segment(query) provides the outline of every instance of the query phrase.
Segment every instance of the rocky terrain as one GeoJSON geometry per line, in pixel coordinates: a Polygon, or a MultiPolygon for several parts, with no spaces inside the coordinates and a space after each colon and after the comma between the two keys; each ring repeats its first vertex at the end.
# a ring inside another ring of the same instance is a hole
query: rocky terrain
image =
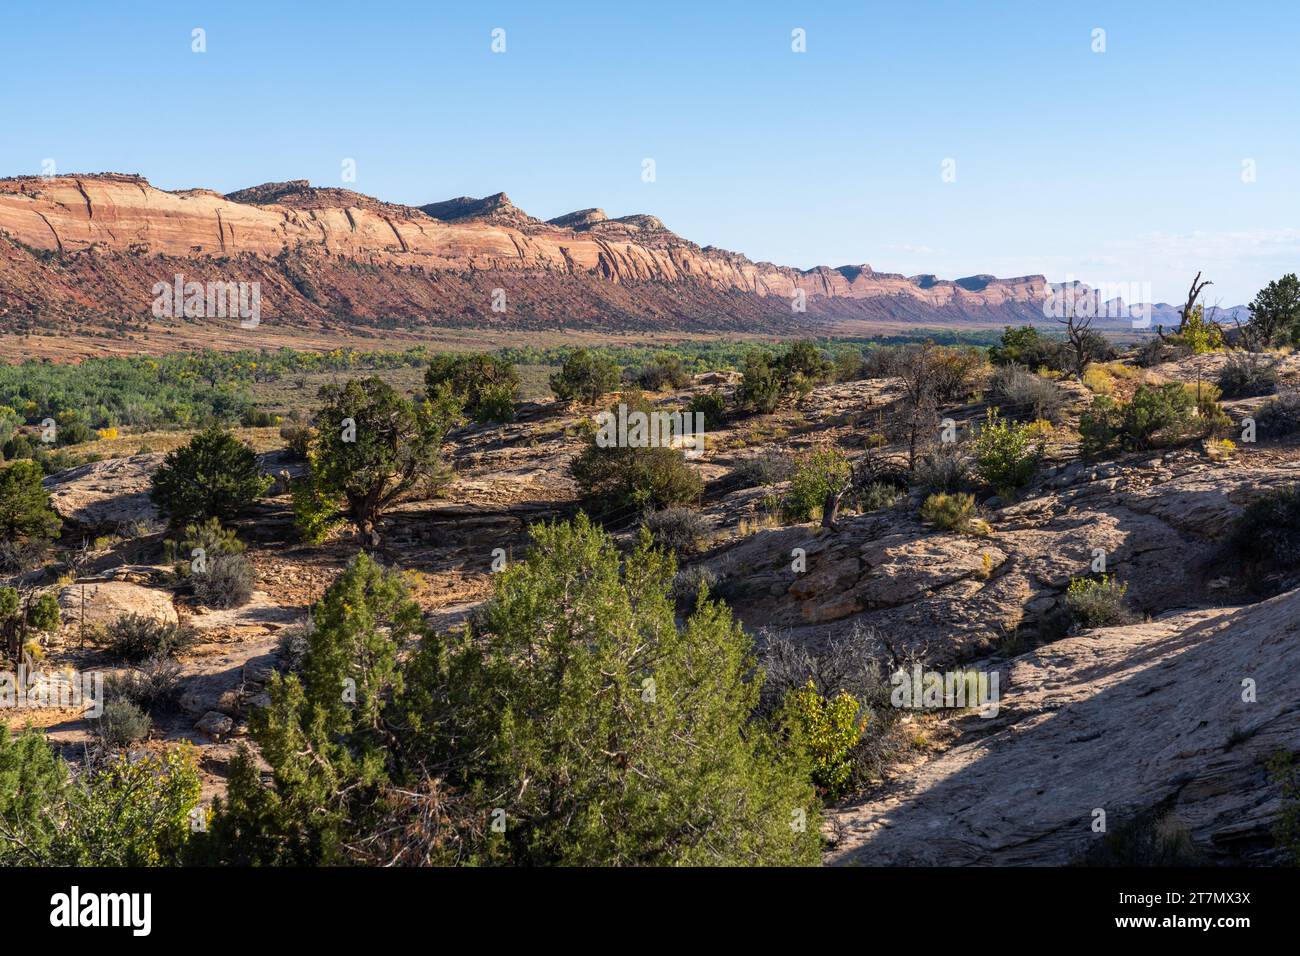
{"type": "Polygon", "coordinates": [[[1010,691],[997,718],[969,717],[956,743],[863,803],[843,808],[835,815],[844,837],[829,857],[834,863],[880,865],[1024,865],[1062,863],[1081,858],[1098,837],[1092,830],[1095,809],[1107,811],[1112,826],[1155,811],[1176,822],[1194,846],[1218,861],[1268,860],[1269,829],[1280,810],[1279,794],[1268,783],[1266,763],[1277,750],[1293,748],[1300,734],[1300,682],[1293,660],[1299,632],[1300,593],[1294,591],[1255,605],[1164,614],[1144,624],[1100,629],[1056,642],[1007,663],[1010,691]],[[1243,684],[1248,679],[1261,688],[1257,702],[1243,702],[1243,684]]]}
{"type": "Polygon", "coordinates": [[[1129,586],[1128,598],[1141,612],[1158,613],[1196,603],[1192,596],[1209,593],[1221,600],[1236,596],[1218,561],[1222,537],[1244,503],[1266,490],[1300,481],[1300,466],[1291,463],[1257,469],[1241,463],[1210,463],[1192,451],[1105,466],[1069,464],[1047,472],[1045,495],[991,512],[995,533],[986,538],[930,534],[915,514],[901,508],[846,518],[835,533],[801,526],[760,532],[704,561],[740,600],[742,617],[821,641],[863,622],[883,627],[898,644],[929,648],[929,658],[938,665],[968,660],[1012,634],[1031,640],[1058,626],[1062,594],[1071,579],[1086,571],[1099,547],[1129,586]],[[807,552],[807,573],[790,574],[787,561],[773,562],[799,546],[807,552]]]}
{"type": "MultiPolygon", "coordinates": [[[[1280,797],[1264,770],[1268,756],[1300,739],[1300,688],[1295,656],[1297,591],[1261,601],[1258,582],[1240,568],[1222,542],[1245,505],[1268,490],[1300,483],[1300,447],[1277,440],[1244,446],[1226,461],[1195,445],[1081,461],[1074,427],[1089,392],[1065,382],[1071,405],[1048,444],[1047,461],[1018,501],[989,500],[982,509],[992,531],[982,536],[939,531],[917,517],[917,492],[876,510],[842,515],[834,528],[775,519],[771,499],[783,489],[745,478],[747,465],[759,454],[790,459],[829,446],[858,457],[880,414],[899,398],[899,381],[886,378],[820,386],[796,405],[712,431],[696,467],[707,482],[700,510],[710,529],[703,546],[682,564],[683,580],[708,580],[760,642],[782,634],[814,649],[857,628],[874,628],[899,655],[917,654],[934,667],[974,667],[999,672],[1002,708],[992,720],[967,711],[917,719],[916,742],[883,781],[829,809],[827,861],[849,864],[1028,864],[1070,862],[1088,849],[1094,808],[1119,821],[1150,812],[1177,823],[1208,860],[1266,860],[1280,797]],[[1127,593],[1135,624],[1084,631],[1071,625],[1064,598],[1071,579],[1086,573],[1099,548],[1127,593]],[[1246,677],[1258,686],[1258,703],[1241,698],[1246,677]],[[793,550],[803,549],[807,568],[792,570],[793,550]]],[[[201,747],[208,797],[221,791],[225,766],[283,653],[282,640],[304,624],[306,612],[357,547],[348,533],[320,546],[294,545],[286,486],[298,468],[282,451],[261,459],[278,484],[237,531],[249,545],[258,580],[252,601],[237,610],[205,609],[179,587],[160,555],[161,529],[145,489],[161,455],[109,459],[57,473],[45,480],[69,541],[93,540],[91,560],[58,588],[66,625],[46,651],[59,666],[106,666],[85,630],[127,611],[181,621],[197,636],[182,658],[186,684],[178,712],[158,725],[158,740],[192,740],[201,747]]],[[[529,522],[573,514],[577,493],[567,467],[582,445],[576,426],[587,413],[545,401],[524,406],[513,425],[467,427],[452,437],[455,480],[439,499],[405,501],[390,517],[380,556],[418,573],[417,597],[438,628],[455,628],[490,592],[492,550],[526,547],[529,522]]],[[[88,724],[73,713],[50,712],[37,721],[73,753],[88,739],[88,724]]],[[[688,388],[655,396],[666,407],[735,379],[734,374],[701,376],[688,388]]],[[[1185,381],[1207,365],[1203,359],[1152,368],[1151,381],[1185,381]]],[[[980,418],[986,406],[978,400],[947,411],[963,428],[980,418]]],[[[1252,413],[1265,398],[1226,403],[1235,419],[1252,413]]],[[[1292,356],[1281,366],[1287,383],[1300,378],[1300,360],[1292,356]]],[[[631,514],[611,527],[627,537],[638,523],[631,514]]]]}
{"type": "MultiPolygon", "coordinates": [[[[689,242],[649,214],[610,218],[600,209],[585,209],[544,222],[525,214],[503,194],[430,203],[418,208],[386,203],[348,190],[312,187],[305,181],[267,184],[223,195],[207,190],[162,191],[135,175],[100,174],[0,180],[0,321],[5,331],[44,332],[51,321],[80,322],[88,330],[124,323],[135,330],[152,323],[153,285],[183,274],[189,282],[260,282],[263,318],[268,328],[447,327],[629,331],[727,330],[786,335],[864,323],[995,326],[1042,319],[1043,276],[998,279],[984,274],[952,281],[878,273],[866,265],[795,270],[689,242]],[[505,311],[492,311],[494,289],[505,290],[505,311]],[[791,309],[796,292],[806,296],[806,312],[791,309]]],[[[162,320],[163,327],[185,326],[186,320],[162,320]]]]}

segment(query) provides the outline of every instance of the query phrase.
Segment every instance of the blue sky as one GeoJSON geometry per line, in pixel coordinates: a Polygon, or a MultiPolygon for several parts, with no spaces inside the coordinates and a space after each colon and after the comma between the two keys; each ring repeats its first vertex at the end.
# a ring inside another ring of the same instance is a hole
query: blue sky
{"type": "Polygon", "coordinates": [[[1300,3],[1140,2],[639,3],[235,2],[10,2],[5,5],[0,55],[7,90],[0,100],[0,176],[39,172],[47,157],[62,171],[138,171],[160,188],[210,187],[224,192],[265,181],[300,178],[412,204],[505,190],[525,210],[543,219],[591,205],[615,216],[647,211],[691,240],[798,267],[867,262],[877,270],[956,277],[980,272],[1150,284],[1156,300],[1178,300],[1198,268],[1214,281],[1208,299],[1228,305],[1248,300],[1262,283],[1300,264],[1300,3]],[[191,30],[206,30],[207,53],[191,52],[191,30]],[[807,53],[790,50],[794,28],[806,30],[807,53]],[[357,163],[356,183],[341,183],[342,160],[357,163]],[[491,52],[492,29],[505,29],[506,52],[491,52]],[[655,182],[642,182],[645,158],[656,161],[655,182]],[[1097,28],[1105,30],[1105,53],[1092,52],[1097,28]],[[955,181],[942,181],[945,159],[955,160],[955,181]],[[1255,182],[1242,182],[1247,160],[1254,162],[1255,182]]]}

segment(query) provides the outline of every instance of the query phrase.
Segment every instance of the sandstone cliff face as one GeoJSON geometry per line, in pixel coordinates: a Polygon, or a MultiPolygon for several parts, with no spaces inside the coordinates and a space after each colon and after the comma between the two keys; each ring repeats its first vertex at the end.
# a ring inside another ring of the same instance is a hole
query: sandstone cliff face
{"type": "Polygon", "coordinates": [[[602,322],[620,328],[643,322],[672,328],[753,326],[755,331],[793,332],[838,318],[1003,322],[1039,319],[1046,283],[1041,275],[1002,280],[982,275],[953,282],[878,273],[865,266],[796,270],[697,245],[675,235],[652,215],[609,219],[598,209],[582,210],[545,223],[525,214],[502,193],[482,199],[462,198],[415,208],[382,202],[347,190],[313,188],[305,181],[266,184],[223,196],[209,190],[163,191],[132,175],[104,174],[0,180],[0,246],[0,317],[106,312],[138,316],[148,314],[152,284],[180,272],[197,281],[261,281],[264,314],[298,319],[349,316],[431,321],[441,325],[491,319],[490,289],[506,288],[512,319],[543,324],[602,322]],[[799,289],[807,296],[807,313],[795,313],[790,302],[799,289]],[[612,286],[635,287],[635,294],[613,292],[612,286]]]}

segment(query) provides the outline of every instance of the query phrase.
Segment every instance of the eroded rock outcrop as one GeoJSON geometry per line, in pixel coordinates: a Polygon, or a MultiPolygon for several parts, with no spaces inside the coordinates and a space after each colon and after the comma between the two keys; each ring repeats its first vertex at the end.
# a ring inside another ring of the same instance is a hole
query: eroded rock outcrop
{"type": "Polygon", "coordinates": [[[138,522],[157,520],[158,512],[149,497],[150,480],[165,456],[157,453],[95,462],[58,472],[44,479],[44,487],[49,492],[51,505],[67,524],[87,533],[109,533],[138,522]]]}
{"type": "MultiPolygon", "coordinates": [[[[1021,503],[989,511],[993,532],[985,538],[941,532],[920,523],[913,504],[842,518],[834,532],[810,524],[758,532],[697,562],[710,570],[747,625],[787,631],[815,644],[858,625],[876,627],[900,647],[924,652],[933,664],[948,664],[988,652],[1009,639],[1028,640],[1058,636],[1065,625],[1063,598],[1071,579],[1090,574],[1099,551],[1105,554],[1106,570],[1128,586],[1127,601],[1136,612],[1152,614],[1225,602],[1220,562],[1223,539],[1247,502],[1269,490],[1298,483],[1300,468],[1208,463],[1193,452],[1174,453],[1105,464],[1074,462],[1045,473],[1032,496],[1021,503]],[[806,570],[793,570],[795,548],[802,549],[806,570]]],[[[749,490],[735,496],[741,500],[761,493],[749,490]]]]}

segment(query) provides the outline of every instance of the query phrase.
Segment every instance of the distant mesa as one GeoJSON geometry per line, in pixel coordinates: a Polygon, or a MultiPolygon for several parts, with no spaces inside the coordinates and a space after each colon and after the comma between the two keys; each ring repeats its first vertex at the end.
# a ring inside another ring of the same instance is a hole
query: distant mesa
{"type": "Polygon", "coordinates": [[[956,279],[955,284],[969,292],[982,292],[993,282],[997,280],[995,276],[984,274],[956,279]]]}
{"type": "Polygon", "coordinates": [[[260,282],[263,323],[336,330],[506,327],[515,330],[585,329],[621,333],[716,332],[790,336],[881,328],[1050,324],[1042,309],[1049,286],[1042,275],[1000,279],[984,273],[953,280],[878,272],[865,263],[795,269],[694,242],[671,231],[657,215],[635,214],[612,218],[602,209],[588,206],[543,222],[517,207],[503,191],[479,198],[462,196],[416,207],[386,202],[345,188],[313,186],[307,179],[267,182],[221,195],[208,189],[159,190],[137,176],[109,174],[0,179],[0,329],[85,321],[115,329],[124,315],[150,319],[153,283],[183,273],[203,282],[260,282]],[[494,290],[508,290],[508,312],[491,312],[494,290]]]}

